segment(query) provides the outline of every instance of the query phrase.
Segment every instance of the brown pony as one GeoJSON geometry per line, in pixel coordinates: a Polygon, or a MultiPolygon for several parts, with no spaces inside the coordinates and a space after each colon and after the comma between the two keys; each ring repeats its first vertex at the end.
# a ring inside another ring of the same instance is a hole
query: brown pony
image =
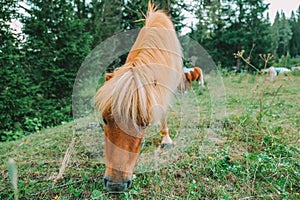
{"type": "Polygon", "coordinates": [[[194,68],[188,68],[184,67],[184,72],[186,80],[187,81],[188,81],[190,85],[190,89],[192,89],[192,82],[194,81],[198,81],[199,83],[199,85],[204,86],[204,83],[203,72],[201,68],[195,66],[194,68]]]}
{"type": "Polygon", "coordinates": [[[166,112],[172,96],[183,79],[181,47],[172,23],[168,16],[161,10],[157,10],[149,0],[147,16],[145,23],[127,57],[125,64],[106,76],[106,83],[96,92],[95,99],[96,108],[101,111],[104,124],[105,144],[104,150],[106,170],[104,177],[104,186],[111,192],[118,192],[126,190],[131,186],[133,170],[139,156],[140,148],[145,132],[146,127],[151,123],[161,123],[162,146],[168,144],[172,144],[172,140],[169,136],[166,116],[166,112]]]}

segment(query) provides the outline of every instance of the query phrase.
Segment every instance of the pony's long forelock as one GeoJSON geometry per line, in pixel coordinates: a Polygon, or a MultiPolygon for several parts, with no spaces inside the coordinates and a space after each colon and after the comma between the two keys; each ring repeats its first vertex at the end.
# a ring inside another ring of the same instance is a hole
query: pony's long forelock
{"type": "Polygon", "coordinates": [[[162,11],[157,11],[154,5],[150,3],[148,6],[148,10],[144,26],[141,30],[134,44],[129,53],[125,64],[116,71],[111,79],[104,84],[97,92],[95,98],[96,108],[104,112],[109,112],[117,123],[128,126],[123,128],[131,129],[133,126],[135,130],[151,122],[158,122],[162,120],[169,104],[170,99],[179,84],[182,80],[182,56],[181,47],[172,23],[168,16],[162,11]],[[162,114],[158,115],[152,112],[157,105],[163,110],[162,114]]]}

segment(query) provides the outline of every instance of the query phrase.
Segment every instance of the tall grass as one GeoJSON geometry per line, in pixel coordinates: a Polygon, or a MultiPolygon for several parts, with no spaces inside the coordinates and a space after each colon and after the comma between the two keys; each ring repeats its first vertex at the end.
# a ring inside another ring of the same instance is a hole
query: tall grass
{"type": "MultiPolygon", "coordinates": [[[[210,92],[207,88],[200,91],[191,92],[185,97],[184,103],[175,101],[176,105],[172,107],[169,126],[172,139],[176,142],[174,147],[177,154],[168,160],[153,170],[139,170],[135,171],[132,187],[126,192],[117,195],[109,194],[103,187],[102,180],[105,168],[102,155],[101,125],[89,124],[94,118],[83,120],[77,124],[76,143],[74,140],[73,123],[68,123],[64,125],[42,131],[38,134],[25,137],[21,140],[3,143],[0,149],[0,160],[6,160],[12,157],[18,161],[18,175],[15,162],[11,162],[8,176],[6,163],[0,164],[0,199],[13,199],[17,197],[21,199],[293,199],[300,199],[300,103],[299,94],[300,76],[289,75],[285,76],[279,75],[275,81],[271,83],[267,81],[265,76],[241,75],[229,75],[223,78],[226,91],[226,107],[227,115],[221,123],[220,131],[212,133],[210,128],[211,110],[210,92]],[[52,178],[56,176],[63,165],[63,176],[54,182],[52,178]],[[190,110],[199,111],[198,115],[188,114],[190,110]],[[184,118],[180,119],[180,112],[184,113],[184,118]],[[90,142],[88,148],[84,139],[90,142]],[[97,151],[89,151],[93,146],[97,151]],[[179,108],[186,104],[185,110],[179,108]],[[72,146],[72,154],[69,153],[72,146]]],[[[151,155],[160,143],[159,129],[149,128],[142,153],[151,155]]],[[[138,163],[147,163],[145,159],[138,163]]],[[[207,84],[212,80],[206,80],[207,84]]]]}

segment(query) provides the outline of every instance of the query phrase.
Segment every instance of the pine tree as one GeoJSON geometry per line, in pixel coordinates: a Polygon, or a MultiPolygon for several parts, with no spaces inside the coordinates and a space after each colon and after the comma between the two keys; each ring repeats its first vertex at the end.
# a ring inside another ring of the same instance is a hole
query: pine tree
{"type": "Polygon", "coordinates": [[[76,74],[83,60],[89,51],[90,47],[91,37],[86,33],[85,28],[86,19],[79,19],[71,1],[48,1],[30,0],[28,3],[30,7],[28,11],[30,15],[24,15],[22,19],[24,26],[23,33],[26,34],[26,42],[23,47],[26,54],[24,62],[27,68],[27,73],[31,75],[31,79],[39,89],[39,93],[35,98],[36,102],[35,109],[37,114],[41,118],[44,125],[53,125],[65,120],[69,120],[71,116],[71,109],[70,111],[72,89],[76,74]]]}
{"type": "Polygon", "coordinates": [[[275,55],[279,58],[282,56],[287,54],[289,49],[289,44],[292,37],[292,30],[288,20],[286,19],[285,15],[282,10],[281,14],[280,15],[278,11],[276,14],[276,16],[273,24],[271,29],[272,31],[272,46],[274,51],[274,55],[275,55]]]}
{"type": "Polygon", "coordinates": [[[293,57],[300,56],[300,21],[300,7],[299,5],[296,15],[293,11],[291,17],[289,21],[291,26],[292,32],[293,34],[291,39],[289,43],[289,47],[290,55],[293,57]]]}
{"type": "Polygon", "coordinates": [[[122,16],[123,4],[124,4],[123,0],[102,0],[104,1],[96,0],[92,0],[90,4],[91,5],[88,11],[90,16],[89,15],[89,20],[87,25],[88,27],[87,31],[88,30],[91,34],[93,38],[92,46],[93,48],[99,44],[102,41],[112,36],[116,33],[121,31],[122,27],[122,16]]]}
{"type": "Polygon", "coordinates": [[[255,44],[252,54],[258,56],[252,56],[251,62],[256,65],[260,65],[258,54],[270,51],[269,30],[270,25],[264,17],[264,14],[268,7],[262,0],[255,1],[249,0],[216,0],[212,1],[201,1],[197,14],[199,21],[196,32],[194,34],[193,38],[197,39],[208,51],[214,60],[228,67],[235,66],[240,67],[241,62],[233,57],[234,53],[241,50],[245,50],[247,55],[249,55],[253,45],[255,44]]]}
{"type": "Polygon", "coordinates": [[[279,45],[276,52],[278,56],[285,55],[288,53],[288,49],[289,43],[292,37],[292,30],[288,20],[286,18],[284,12],[281,13],[280,27],[278,31],[279,31],[279,45]]]}
{"type": "Polygon", "coordinates": [[[19,18],[18,9],[18,1],[10,0],[0,3],[0,7],[3,12],[0,13],[0,22],[2,26],[0,30],[0,61],[1,65],[0,76],[0,122],[0,141],[16,139],[23,134],[20,125],[22,123],[24,116],[33,114],[32,110],[30,109],[34,102],[31,98],[37,90],[32,86],[32,82],[26,72],[26,67],[23,63],[23,56],[20,48],[21,42],[21,36],[11,24],[13,21],[19,18]]]}
{"type": "Polygon", "coordinates": [[[280,20],[280,15],[278,11],[277,10],[275,17],[275,18],[270,30],[271,30],[271,37],[273,54],[276,55],[276,52],[278,48],[279,44],[279,36],[280,20]]]}

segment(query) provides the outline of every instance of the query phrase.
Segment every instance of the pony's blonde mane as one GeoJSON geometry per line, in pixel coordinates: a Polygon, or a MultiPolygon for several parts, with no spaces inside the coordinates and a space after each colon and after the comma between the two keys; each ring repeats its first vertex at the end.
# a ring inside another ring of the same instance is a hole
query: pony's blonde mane
{"type": "Polygon", "coordinates": [[[151,122],[158,122],[162,120],[169,104],[172,94],[182,80],[182,56],[181,47],[172,23],[168,16],[161,10],[157,11],[153,4],[149,3],[147,15],[145,21],[145,25],[141,30],[134,44],[129,53],[125,64],[113,72],[112,78],[106,82],[97,92],[95,98],[96,108],[104,113],[110,113],[114,119],[119,123],[126,124],[129,126],[139,127],[147,124],[151,122]]]}

